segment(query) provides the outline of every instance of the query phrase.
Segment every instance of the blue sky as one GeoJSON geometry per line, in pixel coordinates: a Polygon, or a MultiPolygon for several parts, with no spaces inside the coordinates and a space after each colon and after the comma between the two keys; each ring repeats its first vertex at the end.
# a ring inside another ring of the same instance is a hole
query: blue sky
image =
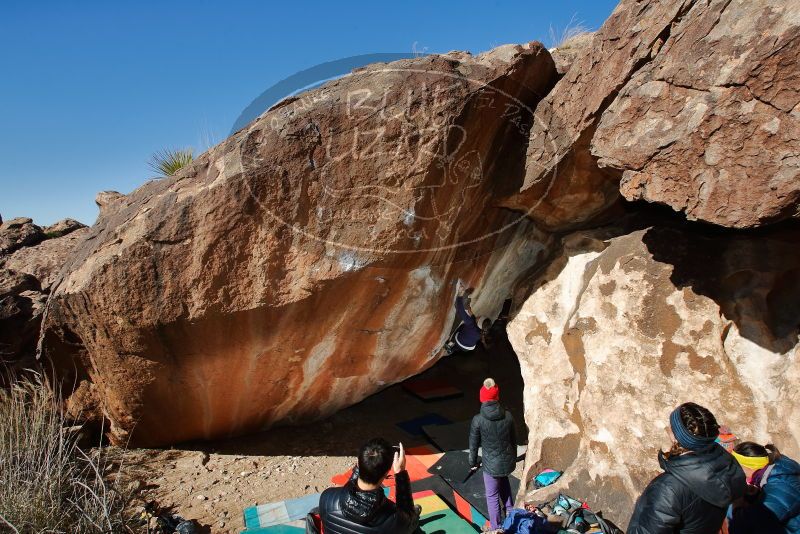
{"type": "Polygon", "coordinates": [[[402,2],[305,2],[227,1],[52,2],[4,0],[0,6],[0,214],[5,219],[26,215],[42,225],[69,216],[91,225],[97,214],[93,196],[102,189],[129,192],[153,175],[146,164],[152,153],[162,148],[192,146],[198,153],[223,140],[244,108],[270,86],[299,71],[327,61],[360,54],[383,52],[445,52],[452,50],[484,51],[500,44],[541,40],[549,45],[551,26],[558,32],[572,22],[597,29],[613,10],[617,0],[402,2]]]}

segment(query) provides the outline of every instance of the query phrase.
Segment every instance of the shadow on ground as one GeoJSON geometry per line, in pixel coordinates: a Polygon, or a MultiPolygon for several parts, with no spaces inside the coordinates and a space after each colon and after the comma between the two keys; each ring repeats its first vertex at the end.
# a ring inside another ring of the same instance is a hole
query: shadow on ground
{"type": "Polygon", "coordinates": [[[485,377],[493,377],[501,387],[501,400],[516,418],[518,439],[523,440],[527,437],[523,414],[523,383],[518,361],[504,331],[504,325],[498,323],[493,329],[489,348],[480,347],[471,353],[459,353],[443,358],[419,377],[447,380],[464,391],[463,397],[431,402],[425,402],[404,391],[401,384],[393,385],[326,419],[314,423],[290,427],[277,427],[263,433],[212,442],[184,444],[178,448],[219,454],[271,456],[275,455],[302,456],[355,456],[361,444],[372,437],[383,437],[392,442],[401,441],[410,445],[426,442],[424,438],[410,436],[395,425],[400,422],[431,413],[437,413],[454,422],[471,419],[480,409],[478,392],[485,377]]]}

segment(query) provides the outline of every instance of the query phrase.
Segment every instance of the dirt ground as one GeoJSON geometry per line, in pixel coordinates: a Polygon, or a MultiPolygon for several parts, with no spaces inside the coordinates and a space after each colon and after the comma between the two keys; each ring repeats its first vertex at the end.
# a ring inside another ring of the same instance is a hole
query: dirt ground
{"type": "MultiPolygon", "coordinates": [[[[522,381],[517,360],[501,329],[497,330],[489,349],[478,349],[471,353],[460,353],[444,358],[420,376],[428,378],[446,378],[464,391],[464,397],[434,402],[424,402],[404,391],[400,385],[392,386],[325,420],[303,426],[276,428],[263,433],[228,440],[185,445],[169,449],[138,449],[109,451],[122,465],[123,474],[139,482],[141,501],[153,501],[185,518],[197,521],[204,532],[223,533],[238,533],[244,528],[242,512],[245,507],[320,492],[331,485],[330,477],[348,470],[355,462],[355,456],[361,443],[378,435],[392,442],[401,441],[407,446],[426,442],[421,438],[413,438],[397,427],[397,423],[431,412],[436,412],[455,422],[470,419],[479,409],[478,391],[484,378],[491,375],[500,385],[502,401],[516,418],[518,440],[527,437],[522,408],[522,381]]],[[[522,462],[519,462],[514,475],[521,479],[522,462]]]]}

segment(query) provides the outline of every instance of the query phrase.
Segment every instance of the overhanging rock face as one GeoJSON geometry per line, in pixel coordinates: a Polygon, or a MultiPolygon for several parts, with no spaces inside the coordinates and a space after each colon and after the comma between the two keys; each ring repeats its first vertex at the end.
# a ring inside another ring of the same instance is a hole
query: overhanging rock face
{"type": "Polygon", "coordinates": [[[80,248],[56,286],[44,319],[42,351],[65,376],[71,376],[79,386],[68,403],[74,412],[94,407],[110,420],[112,439],[139,445],[157,445],[229,435],[328,414],[431,365],[451,323],[455,279],[460,277],[486,289],[476,299],[476,313],[496,311],[515,277],[534,261],[546,240],[519,215],[495,207],[497,200],[519,187],[533,108],[554,83],[555,69],[549,54],[537,42],[524,46],[506,46],[476,57],[458,53],[370,66],[296,98],[285,100],[172,178],[151,182],[105,207],[87,244],[80,248]]]}

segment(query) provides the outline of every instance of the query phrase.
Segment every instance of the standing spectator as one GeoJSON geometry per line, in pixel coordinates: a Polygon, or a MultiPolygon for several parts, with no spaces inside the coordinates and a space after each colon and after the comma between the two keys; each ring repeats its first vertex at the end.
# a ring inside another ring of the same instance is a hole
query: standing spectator
{"type": "Polygon", "coordinates": [[[516,463],[516,440],[513,416],[499,403],[499,388],[492,378],[486,378],[479,393],[481,404],[480,413],[474,417],[471,424],[469,462],[473,470],[478,468],[478,448],[482,446],[482,464],[484,469],[483,476],[491,529],[499,529],[507,511],[513,507],[513,498],[508,476],[514,471],[516,463]]]}
{"type": "Polygon", "coordinates": [[[659,463],[664,472],[651,481],[637,501],[627,532],[631,534],[715,534],[719,532],[730,504],[744,495],[746,483],[744,473],[731,455],[715,442],[719,432],[719,426],[714,416],[708,409],[693,403],[684,403],[674,410],[670,417],[670,426],[674,442],[669,452],[659,451],[659,463]]]}
{"type": "Polygon", "coordinates": [[[752,442],[743,442],[735,447],[732,454],[744,471],[750,485],[748,493],[741,501],[734,503],[732,519],[729,524],[729,534],[800,534],[800,463],[780,453],[773,445],[762,446],[752,442]]]}

